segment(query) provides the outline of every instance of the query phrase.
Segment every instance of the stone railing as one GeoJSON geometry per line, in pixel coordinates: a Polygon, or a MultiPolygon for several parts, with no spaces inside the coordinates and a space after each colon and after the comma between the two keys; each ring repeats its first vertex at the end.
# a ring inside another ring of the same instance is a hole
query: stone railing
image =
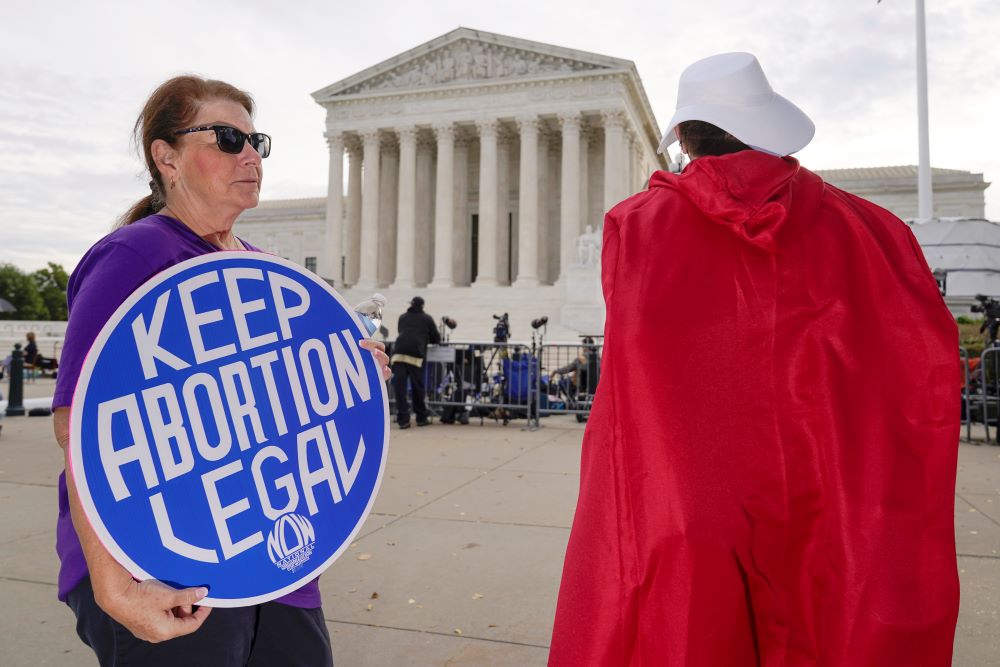
{"type": "Polygon", "coordinates": [[[26,337],[27,332],[35,332],[39,353],[46,357],[58,358],[63,346],[67,323],[63,321],[38,321],[0,320],[0,361],[7,357],[13,349],[16,343],[20,343],[23,349],[27,342],[26,337]]]}

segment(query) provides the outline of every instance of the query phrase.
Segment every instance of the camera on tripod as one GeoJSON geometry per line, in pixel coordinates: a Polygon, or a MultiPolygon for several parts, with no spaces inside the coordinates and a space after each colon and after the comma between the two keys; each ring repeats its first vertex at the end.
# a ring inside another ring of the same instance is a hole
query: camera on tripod
{"type": "Polygon", "coordinates": [[[510,326],[508,313],[504,313],[500,316],[495,314],[492,316],[497,322],[493,329],[494,339],[494,343],[505,343],[508,341],[510,333],[510,326]]]}
{"type": "Polygon", "coordinates": [[[1000,329],[1000,302],[993,298],[982,294],[978,294],[974,297],[979,303],[979,305],[971,305],[971,311],[975,313],[984,313],[984,321],[980,329],[980,334],[988,330],[989,334],[989,342],[992,346],[997,344],[998,329],[1000,329]]]}
{"type": "Polygon", "coordinates": [[[438,327],[442,343],[447,343],[449,338],[449,331],[454,330],[457,326],[457,321],[446,315],[441,317],[439,328],[438,327]]]}

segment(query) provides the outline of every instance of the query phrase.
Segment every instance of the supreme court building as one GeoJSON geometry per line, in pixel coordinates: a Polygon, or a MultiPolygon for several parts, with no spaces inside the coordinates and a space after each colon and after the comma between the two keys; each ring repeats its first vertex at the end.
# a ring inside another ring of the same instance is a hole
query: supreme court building
{"type": "MultiPolygon", "coordinates": [[[[240,216],[238,233],[253,244],[301,263],[332,284],[353,304],[380,290],[389,298],[385,322],[394,336],[396,319],[414,295],[422,295],[432,316],[451,316],[460,323],[455,338],[482,339],[490,334],[493,314],[510,312],[513,339],[526,340],[531,318],[549,316],[549,337],[566,340],[603,331],[604,312],[599,279],[599,235],[605,210],[643,188],[652,171],[667,168],[666,157],[655,153],[661,134],[635,66],[631,61],[464,28],[457,29],[313,93],[314,100],[327,110],[325,137],[329,147],[329,178],[326,198],[267,201],[240,216]]],[[[978,178],[958,185],[982,199],[982,174],[978,178]]],[[[865,179],[861,170],[850,176],[865,179]]]]}
{"type": "Polygon", "coordinates": [[[605,210],[643,187],[650,173],[667,165],[655,151],[661,134],[633,62],[465,28],[460,28],[313,93],[314,99],[327,110],[326,137],[329,148],[329,186],[326,198],[267,202],[241,216],[238,233],[249,241],[300,262],[328,280],[352,302],[379,290],[389,297],[386,324],[394,330],[395,317],[415,293],[423,295],[433,316],[450,315],[459,321],[458,337],[482,336],[492,329],[491,313],[511,312],[514,338],[528,337],[527,320],[547,314],[554,328],[569,338],[577,329],[599,334],[603,321],[595,309],[577,326],[561,327],[562,308],[577,294],[581,306],[601,305],[592,279],[569,286],[569,270],[581,257],[579,245],[598,238],[605,210]]]}

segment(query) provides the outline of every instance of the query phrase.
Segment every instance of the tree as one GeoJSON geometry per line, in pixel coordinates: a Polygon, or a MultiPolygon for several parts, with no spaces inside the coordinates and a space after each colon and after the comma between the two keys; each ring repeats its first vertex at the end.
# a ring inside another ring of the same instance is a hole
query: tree
{"type": "Polygon", "coordinates": [[[47,311],[47,320],[67,321],[67,297],[66,292],[69,276],[61,265],[49,262],[47,268],[36,271],[31,276],[37,287],[38,291],[47,311]]]}
{"type": "Polygon", "coordinates": [[[0,319],[13,320],[66,320],[66,296],[65,291],[68,277],[64,269],[59,265],[50,263],[47,268],[31,274],[26,273],[11,264],[0,264],[0,298],[4,298],[16,308],[16,312],[8,313],[0,313],[0,319]]]}

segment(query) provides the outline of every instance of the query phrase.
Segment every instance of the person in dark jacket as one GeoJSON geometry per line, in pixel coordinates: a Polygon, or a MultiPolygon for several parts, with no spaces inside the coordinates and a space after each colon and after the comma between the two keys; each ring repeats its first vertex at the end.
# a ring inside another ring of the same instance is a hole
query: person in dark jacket
{"type": "Polygon", "coordinates": [[[38,348],[36,341],[36,336],[34,332],[27,332],[26,337],[27,343],[24,349],[24,363],[34,365],[37,363],[39,357],[38,348]]]}
{"type": "Polygon", "coordinates": [[[429,425],[423,382],[423,365],[428,344],[439,344],[441,339],[433,318],[423,311],[424,301],[422,297],[414,296],[406,313],[401,314],[398,325],[398,334],[392,349],[391,358],[398,424],[403,429],[410,427],[410,413],[406,390],[408,381],[412,392],[413,406],[418,427],[429,425]]]}

